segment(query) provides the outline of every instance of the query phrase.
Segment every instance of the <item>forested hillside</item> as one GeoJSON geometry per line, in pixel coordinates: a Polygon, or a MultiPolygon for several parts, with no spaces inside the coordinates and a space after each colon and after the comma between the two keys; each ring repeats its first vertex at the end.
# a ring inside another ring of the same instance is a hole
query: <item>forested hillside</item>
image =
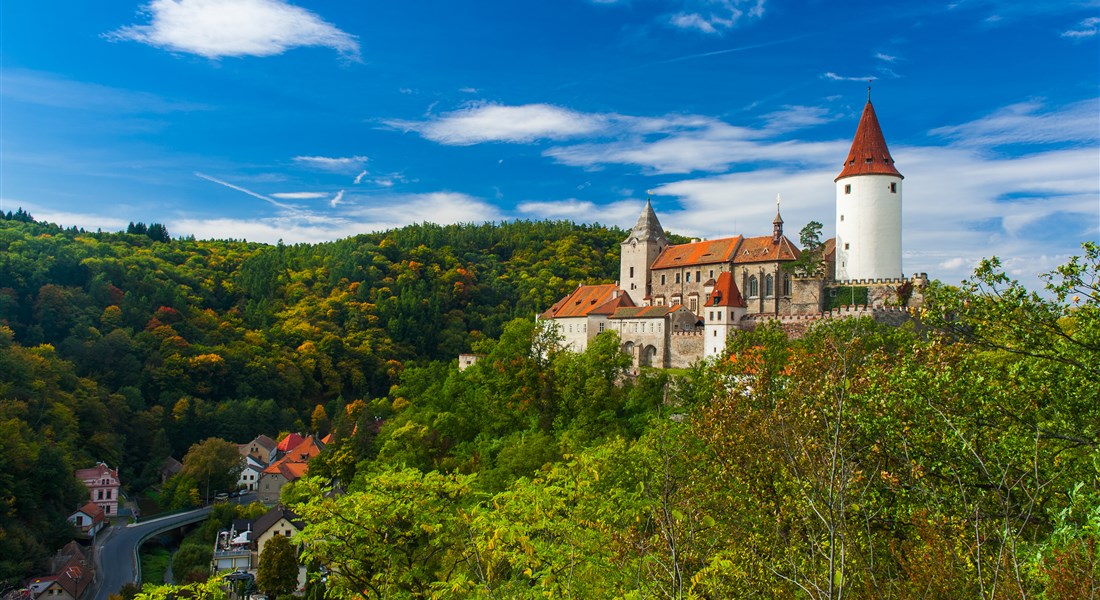
{"type": "Polygon", "coordinates": [[[500,336],[504,324],[518,316],[531,317],[580,283],[615,279],[621,230],[559,222],[521,222],[443,227],[427,224],[316,245],[265,245],[235,241],[170,240],[163,226],[132,224],[126,233],[90,233],[37,222],[22,210],[0,216],[0,473],[0,581],[21,575],[71,536],[63,521],[82,497],[83,489],[64,474],[99,460],[118,467],[128,488],[136,491],[157,480],[161,461],[170,454],[179,459],[191,444],[212,435],[243,443],[259,433],[307,430],[317,406],[338,414],[344,403],[384,397],[406,364],[452,359],[478,341],[500,336]]]}
{"type": "MultiPolygon", "coordinates": [[[[1083,598],[1100,596],[1100,251],[1095,243],[1051,274],[1043,295],[1019,287],[990,259],[960,288],[933,282],[913,321],[899,329],[857,319],[823,321],[795,340],[773,325],[731,337],[726,358],[680,372],[632,369],[613,332],[598,335],[581,355],[560,350],[555,333],[531,317],[580,282],[614,280],[622,231],[560,223],[413,227],[326,244],[270,247],[240,242],[155,241],[145,234],[86,234],[10,217],[0,232],[0,491],[0,578],[24,573],[66,534],[59,521],[82,492],[47,482],[95,459],[119,464],[134,486],[152,481],[160,459],[212,434],[238,442],[264,431],[332,432],[335,438],[310,465],[310,476],[284,488],[283,498],[307,523],[296,539],[312,572],[307,596],[335,598],[612,597],[709,598],[1083,598]],[[471,348],[485,358],[460,373],[452,356],[471,348]]],[[[225,598],[215,578],[203,597],[225,598]]],[[[171,589],[145,590],[148,598],[167,598],[171,589]]]]}

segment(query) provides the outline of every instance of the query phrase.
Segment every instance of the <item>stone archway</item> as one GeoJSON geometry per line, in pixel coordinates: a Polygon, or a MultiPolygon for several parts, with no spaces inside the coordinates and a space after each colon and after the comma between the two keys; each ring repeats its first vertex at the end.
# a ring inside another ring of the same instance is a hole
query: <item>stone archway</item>
{"type": "Polygon", "coordinates": [[[657,350],[655,346],[651,345],[647,345],[640,348],[639,359],[638,361],[640,366],[662,366],[657,363],[657,350]]]}

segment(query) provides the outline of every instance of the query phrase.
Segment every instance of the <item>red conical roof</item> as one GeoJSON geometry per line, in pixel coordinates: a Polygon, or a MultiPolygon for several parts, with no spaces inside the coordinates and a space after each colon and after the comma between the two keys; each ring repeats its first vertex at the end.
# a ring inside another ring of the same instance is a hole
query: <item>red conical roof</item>
{"type": "Polygon", "coordinates": [[[903,178],[896,168],[888,149],[874,110],[869,99],[865,106],[849,153],[841,172],[834,181],[855,175],[876,174],[892,175],[903,178]]]}

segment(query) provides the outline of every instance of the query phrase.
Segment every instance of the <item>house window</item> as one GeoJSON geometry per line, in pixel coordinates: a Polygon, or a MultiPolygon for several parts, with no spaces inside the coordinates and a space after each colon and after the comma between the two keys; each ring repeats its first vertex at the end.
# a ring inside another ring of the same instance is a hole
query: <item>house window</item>
{"type": "Polygon", "coordinates": [[[690,271],[689,273],[688,271],[686,274],[686,283],[691,283],[692,280],[690,271]]]}
{"type": "Polygon", "coordinates": [[[895,182],[891,182],[890,185],[890,192],[893,193],[897,193],[897,183],[895,182]]]}
{"type": "Polygon", "coordinates": [[[104,508],[105,514],[110,514],[111,510],[111,506],[109,505],[105,505],[104,508]]]}
{"type": "Polygon", "coordinates": [[[759,294],[759,283],[757,278],[755,275],[748,278],[748,295],[751,297],[757,297],[759,294]]]}
{"type": "Polygon", "coordinates": [[[697,282],[701,282],[701,272],[697,270],[695,273],[696,279],[697,282]]]}
{"type": "Polygon", "coordinates": [[[680,282],[680,273],[676,273],[675,278],[675,283],[679,284],[680,282]]]}
{"type": "Polygon", "coordinates": [[[103,490],[97,490],[97,500],[103,500],[104,498],[103,494],[103,490]]]}
{"type": "Polygon", "coordinates": [[[662,285],[666,285],[666,277],[663,273],[661,276],[661,283],[662,285]]]}
{"type": "Polygon", "coordinates": [[[844,188],[844,193],[846,194],[850,194],[851,192],[851,184],[846,184],[844,188]]]}
{"type": "Polygon", "coordinates": [[[713,321],[714,319],[714,313],[713,311],[709,311],[709,313],[708,320],[713,321]]]}
{"type": "Polygon", "coordinates": [[[112,496],[112,490],[107,490],[106,493],[106,499],[110,500],[112,496]]]}
{"type": "Polygon", "coordinates": [[[774,296],[774,280],[772,275],[768,274],[765,278],[765,296],[770,297],[774,296]]]}
{"type": "Polygon", "coordinates": [[[712,268],[709,272],[709,278],[713,279],[714,277],[714,271],[712,268]]]}
{"type": "Polygon", "coordinates": [[[600,322],[598,327],[598,331],[602,333],[605,329],[605,324],[604,322],[600,322]]]}
{"type": "Polygon", "coordinates": [[[689,307],[692,312],[696,314],[698,307],[698,300],[695,296],[689,299],[689,307]]]}

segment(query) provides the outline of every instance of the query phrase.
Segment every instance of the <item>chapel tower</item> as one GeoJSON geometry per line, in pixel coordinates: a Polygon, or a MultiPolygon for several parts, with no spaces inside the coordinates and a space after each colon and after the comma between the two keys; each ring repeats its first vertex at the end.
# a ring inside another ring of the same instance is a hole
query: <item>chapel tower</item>
{"type": "Polygon", "coordinates": [[[649,199],[634,227],[621,245],[620,285],[629,295],[632,301],[638,306],[647,305],[646,298],[649,294],[649,282],[650,267],[658,256],[669,244],[649,199]]]}
{"type": "Polygon", "coordinates": [[[842,170],[836,179],[836,234],[835,277],[838,282],[873,279],[894,279],[902,277],[901,256],[901,232],[902,176],[896,168],[888,149],[872,104],[868,90],[868,97],[849,153],[842,170]]]}

